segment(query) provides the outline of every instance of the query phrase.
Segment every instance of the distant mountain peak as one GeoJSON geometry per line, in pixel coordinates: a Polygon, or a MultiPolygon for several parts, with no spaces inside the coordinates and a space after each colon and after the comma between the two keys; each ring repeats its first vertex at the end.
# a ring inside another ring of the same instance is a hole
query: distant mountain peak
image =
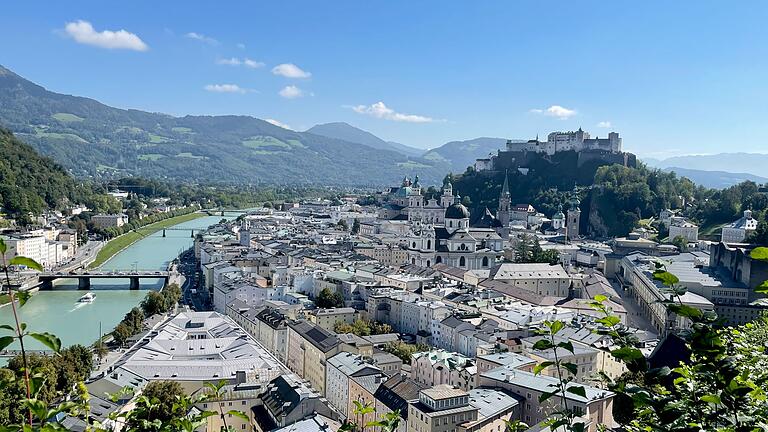
{"type": "Polygon", "coordinates": [[[397,143],[384,140],[369,132],[351,125],[345,122],[330,122],[316,125],[305,132],[332,138],[339,139],[364,145],[374,148],[384,150],[394,151],[404,155],[414,157],[421,156],[425,151],[418,149],[412,147],[397,143]]]}

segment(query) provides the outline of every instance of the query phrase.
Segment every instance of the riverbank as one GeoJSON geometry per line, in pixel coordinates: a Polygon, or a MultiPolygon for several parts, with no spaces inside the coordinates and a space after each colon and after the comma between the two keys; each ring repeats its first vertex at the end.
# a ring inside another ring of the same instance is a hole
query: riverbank
{"type": "Polygon", "coordinates": [[[193,212],[187,214],[165,219],[119,236],[111,240],[99,250],[95,260],[87,267],[91,269],[99,267],[117,254],[138,241],[148,236],[165,228],[169,228],[175,225],[207,216],[204,212],[193,212]]]}

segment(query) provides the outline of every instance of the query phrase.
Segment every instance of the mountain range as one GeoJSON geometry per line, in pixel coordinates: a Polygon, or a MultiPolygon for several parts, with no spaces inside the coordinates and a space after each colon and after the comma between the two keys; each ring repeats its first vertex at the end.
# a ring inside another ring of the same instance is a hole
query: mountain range
{"type": "Polygon", "coordinates": [[[450,143],[433,150],[427,151],[382,139],[345,123],[333,123],[318,125],[304,132],[291,131],[250,116],[174,116],[137,110],[115,108],[89,98],[67,95],[50,91],[0,66],[0,125],[9,129],[19,138],[43,154],[52,158],[77,176],[100,179],[135,175],[205,183],[294,184],[320,183],[329,185],[376,186],[391,184],[406,175],[419,175],[426,184],[439,184],[447,173],[462,171],[478,157],[486,155],[491,145],[484,139],[450,143]]]}
{"type": "MultiPolygon", "coordinates": [[[[452,141],[434,149],[426,150],[383,139],[346,123],[329,123],[317,125],[303,132],[288,130],[257,118],[246,116],[174,116],[137,110],[114,108],[92,99],[52,92],[0,66],[0,126],[8,128],[20,139],[63,166],[76,176],[102,179],[135,175],[203,183],[300,184],[320,183],[330,185],[363,186],[379,186],[396,183],[405,175],[419,175],[425,184],[439,184],[448,172],[461,173],[476,160],[505,147],[506,138],[483,137],[462,141],[452,141]]],[[[718,155],[690,156],[643,160],[650,166],[674,171],[704,186],[722,188],[747,180],[764,184],[768,154],[726,153],[718,155]]]]}
{"type": "Polygon", "coordinates": [[[696,183],[708,187],[722,189],[749,180],[760,184],[768,183],[768,154],[756,153],[722,153],[710,155],[691,155],[677,156],[664,159],[646,158],[641,159],[648,166],[675,172],[679,175],[687,177],[696,183]]]}

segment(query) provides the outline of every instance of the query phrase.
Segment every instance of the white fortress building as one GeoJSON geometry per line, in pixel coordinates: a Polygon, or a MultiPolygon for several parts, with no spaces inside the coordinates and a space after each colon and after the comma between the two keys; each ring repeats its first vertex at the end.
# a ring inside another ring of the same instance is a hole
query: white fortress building
{"type": "Polygon", "coordinates": [[[576,131],[560,132],[552,132],[547,137],[547,141],[541,141],[537,138],[526,142],[512,141],[508,141],[506,146],[508,151],[545,153],[551,155],[558,152],[569,151],[574,151],[579,152],[591,150],[604,151],[614,153],[620,153],[622,150],[622,140],[617,132],[610,132],[607,138],[591,138],[590,134],[580,128],[576,131]]]}

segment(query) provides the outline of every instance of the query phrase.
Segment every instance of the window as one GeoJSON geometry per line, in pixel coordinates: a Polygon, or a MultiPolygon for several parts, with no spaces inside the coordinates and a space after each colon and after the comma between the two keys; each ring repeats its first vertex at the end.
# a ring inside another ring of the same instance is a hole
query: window
{"type": "Polygon", "coordinates": [[[463,267],[464,265],[465,267],[466,263],[465,257],[461,256],[459,262],[459,266],[463,267]]]}
{"type": "Polygon", "coordinates": [[[483,267],[487,267],[489,264],[488,257],[486,256],[487,257],[483,257],[482,261],[482,265],[483,267]]]}
{"type": "Polygon", "coordinates": [[[427,249],[431,249],[431,240],[427,240],[427,249]]]}
{"type": "Polygon", "coordinates": [[[442,263],[442,258],[441,256],[437,256],[436,259],[436,264],[442,263]]]}

